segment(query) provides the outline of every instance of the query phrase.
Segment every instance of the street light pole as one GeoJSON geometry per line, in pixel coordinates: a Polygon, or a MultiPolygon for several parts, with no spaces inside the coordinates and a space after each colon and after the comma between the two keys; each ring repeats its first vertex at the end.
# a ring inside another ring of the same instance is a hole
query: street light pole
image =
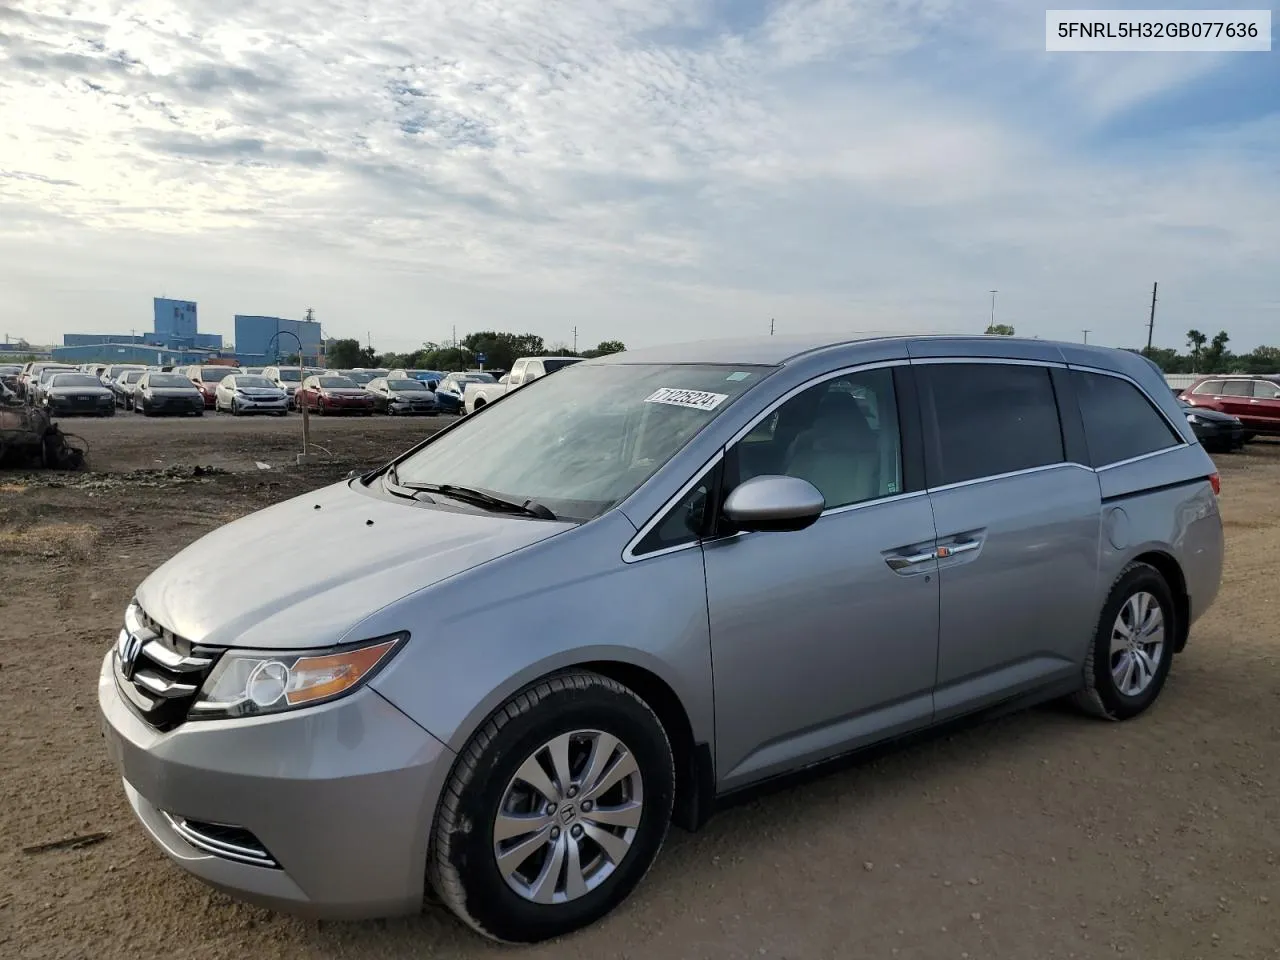
{"type": "MultiPolygon", "coordinates": [[[[302,416],[303,450],[298,460],[299,464],[306,464],[309,460],[310,437],[309,414],[307,405],[299,401],[299,406],[302,416]]],[[[296,393],[300,395],[302,387],[302,346],[300,338],[295,332],[285,330],[276,332],[268,342],[268,346],[274,341],[276,345],[275,353],[277,360],[279,347],[278,340],[279,336],[286,335],[294,337],[298,344],[298,355],[300,379],[296,393]]]]}

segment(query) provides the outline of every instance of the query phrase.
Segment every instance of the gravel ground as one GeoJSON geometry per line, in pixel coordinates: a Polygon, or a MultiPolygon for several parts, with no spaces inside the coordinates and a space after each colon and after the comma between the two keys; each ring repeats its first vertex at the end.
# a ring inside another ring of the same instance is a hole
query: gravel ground
{"type": "Polygon", "coordinates": [[[333,458],[309,469],[288,466],[300,445],[300,420],[206,418],[170,422],[129,417],[65,425],[90,442],[93,473],[70,475],[0,473],[0,711],[6,718],[0,758],[0,958],[345,958],[351,960],[525,956],[532,958],[909,958],[1280,957],[1280,697],[1275,560],[1280,547],[1280,444],[1258,443],[1242,454],[1219,457],[1229,552],[1219,602],[1197,626],[1156,708],[1130,724],[1105,724],[1051,706],[920,743],[727,810],[695,836],[675,830],[658,864],[628,904],[602,923],[562,942],[514,952],[481,941],[435,907],[415,918],[355,924],[305,922],[245,906],[207,889],[168,863],[132,820],[96,727],[96,670],[133,589],[149,570],[215,525],[384,459],[447,421],[314,420],[314,438],[333,458]],[[106,839],[83,848],[24,853],[32,845],[103,831],[106,839]]]}

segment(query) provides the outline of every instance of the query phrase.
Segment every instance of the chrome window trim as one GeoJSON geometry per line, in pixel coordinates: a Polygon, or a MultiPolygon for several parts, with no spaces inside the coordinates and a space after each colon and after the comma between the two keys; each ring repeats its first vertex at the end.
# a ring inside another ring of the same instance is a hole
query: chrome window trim
{"type": "Polygon", "coordinates": [[[929,488],[925,492],[932,494],[1018,477],[1068,468],[1079,469],[1089,473],[1096,473],[1096,470],[1088,465],[1069,460],[1064,460],[1056,463],[1043,465],[992,475],[985,476],[929,488]]]}
{"type": "Polygon", "coordinates": [[[1092,469],[1099,471],[1137,462],[1190,446],[1178,425],[1173,422],[1159,404],[1140,383],[1125,373],[1084,365],[1069,365],[1069,369],[1083,372],[1108,376],[1128,382],[1139,391],[1180,441],[1165,448],[1134,457],[1112,462],[1092,469]]]}
{"type": "Polygon", "coordinates": [[[989,364],[1010,365],[1065,368],[1070,366],[1067,362],[1059,360],[1045,360],[1031,359],[958,355],[956,356],[911,358],[910,364],[917,365],[954,364],[989,364]]]}
{"type": "MultiPolygon", "coordinates": [[[[851,365],[817,375],[792,388],[772,402],[729,439],[694,476],[660,507],[628,542],[622,553],[623,563],[631,563],[680,551],[701,544],[701,539],[637,555],[635,549],[661,520],[686,494],[725,458],[728,449],[739,442],[780,407],[795,396],[826,381],[856,372],[910,365],[911,360],[905,358],[892,360],[883,360],[851,365]]],[[[921,490],[878,498],[824,510],[818,519],[833,513],[925,493],[921,490]]],[[[899,452],[901,458],[901,435],[900,431],[899,452]]],[[[732,539],[741,533],[721,539],[732,539]]]]}

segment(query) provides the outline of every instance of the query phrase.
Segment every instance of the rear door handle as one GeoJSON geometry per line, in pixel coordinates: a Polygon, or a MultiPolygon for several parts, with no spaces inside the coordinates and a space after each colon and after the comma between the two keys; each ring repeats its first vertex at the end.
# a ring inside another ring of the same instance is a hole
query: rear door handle
{"type": "Polygon", "coordinates": [[[927,563],[937,558],[937,553],[934,549],[918,553],[906,555],[892,555],[885,558],[889,567],[894,570],[901,570],[927,563]]]}

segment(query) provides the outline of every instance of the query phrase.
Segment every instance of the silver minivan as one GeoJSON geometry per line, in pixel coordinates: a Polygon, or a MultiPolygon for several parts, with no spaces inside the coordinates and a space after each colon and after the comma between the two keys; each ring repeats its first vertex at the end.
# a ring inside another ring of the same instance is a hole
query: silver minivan
{"type": "Polygon", "coordinates": [[[494,939],[528,943],[566,933],[600,918],[633,891],[653,863],[671,823],[696,830],[728,794],[952,719],[1067,697],[1098,718],[1128,720],[1153,704],[1191,627],[1217,596],[1224,558],[1216,472],[1155,367],[1138,355],[1105,348],[1013,338],[871,335],[839,341],[768,338],[630,351],[577,364],[509,395],[431,437],[385,467],[258,512],[205,535],[140,584],[98,680],[103,728],[132,809],[154,840],[184,869],[247,900],[319,917],[369,917],[419,909],[428,884],[464,922],[494,939]],[[318,568],[309,556],[318,540],[344,543],[318,568]],[[258,548],[274,557],[269,572],[238,561],[258,548]]]}

